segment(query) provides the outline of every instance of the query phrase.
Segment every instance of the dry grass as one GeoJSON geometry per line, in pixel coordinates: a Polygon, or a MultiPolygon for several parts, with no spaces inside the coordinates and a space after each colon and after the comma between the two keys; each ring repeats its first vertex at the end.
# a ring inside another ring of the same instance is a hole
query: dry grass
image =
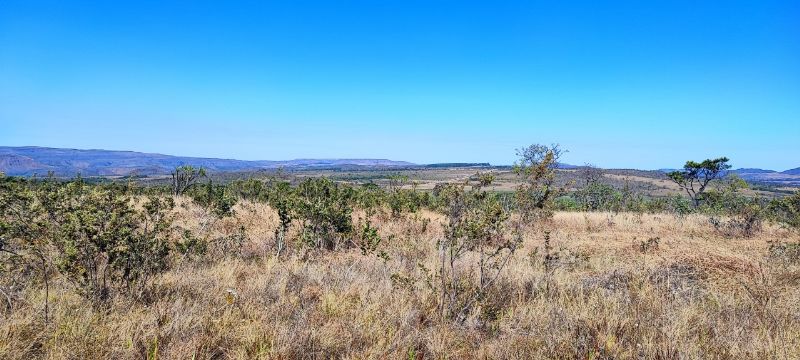
{"type": "MultiPolygon", "coordinates": [[[[551,222],[527,234],[523,249],[515,255],[494,292],[463,325],[438,317],[436,295],[425,285],[423,268],[436,269],[436,241],[442,234],[440,216],[428,212],[398,220],[384,218],[377,220],[390,260],[363,255],[357,250],[323,253],[295,249],[282,260],[271,256],[272,234],[277,219],[270,209],[260,204],[239,204],[236,217],[211,224],[212,237],[231,234],[243,224],[249,236],[240,256],[215,259],[185,259],[154,282],[141,302],[118,297],[105,308],[91,307],[64,282],[57,282],[50,294],[52,322],[44,326],[41,314],[43,290],[31,285],[13,311],[4,313],[0,327],[0,358],[17,359],[44,358],[50,359],[227,358],[247,359],[340,358],[713,358],[800,358],[800,267],[767,258],[769,241],[800,241],[798,235],[771,225],[749,240],[718,238],[704,216],[677,217],[664,215],[558,213],[551,222]],[[553,272],[546,272],[542,259],[544,230],[550,231],[554,250],[558,255],[553,272]],[[402,284],[392,280],[392,274],[417,281],[402,284]]],[[[186,202],[179,209],[179,225],[196,228],[202,226],[202,214],[186,202]]]]}

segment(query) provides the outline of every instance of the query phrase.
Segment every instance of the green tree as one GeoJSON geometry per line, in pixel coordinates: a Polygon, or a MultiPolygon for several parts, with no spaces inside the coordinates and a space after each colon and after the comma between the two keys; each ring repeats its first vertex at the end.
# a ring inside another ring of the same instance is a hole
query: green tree
{"type": "Polygon", "coordinates": [[[556,170],[558,166],[558,161],[563,152],[559,145],[554,144],[550,146],[536,144],[517,150],[518,160],[514,167],[515,173],[522,178],[522,184],[518,186],[516,193],[517,207],[522,217],[526,221],[548,218],[552,215],[553,200],[563,193],[563,188],[558,188],[555,184],[556,170]]]}
{"type": "Polygon", "coordinates": [[[172,189],[173,195],[181,195],[201,178],[206,177],[206,172],[204,168],[196,168],[190,165],[178,166],[171,174],[172,178],[172,189]]]}
{"type": "Polygon", "coordinates": [[[286,237],[289,229],[295,216],[295,210],[297,203],[294,190],[291,186],[289,182],[283,181],[275,181],[270,183],[267,197],[269,205],[277,212],[279,220],[279,225],[274,234],[275,239],[276,255],[279,257],[286,246],[286,237]]]}
{"type": "Polygon", "coordinates": [[[727,170],[732,167],[728,163],[729,159],[725,157],[714,159],[707,159],[699,163],[694,161],[687,161],[682,170],[672,171],[667,174],[668,178],[674,182],[687,193],[693,203],[695,208],[698,208],[704,199],[704,193],[709,183],[714,180],[719,178],[727,170]]]}

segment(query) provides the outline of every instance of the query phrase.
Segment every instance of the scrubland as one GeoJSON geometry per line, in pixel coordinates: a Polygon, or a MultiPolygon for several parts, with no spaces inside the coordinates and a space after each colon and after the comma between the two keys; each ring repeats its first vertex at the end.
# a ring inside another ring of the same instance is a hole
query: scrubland
{"type": "MultiPolygon", "coordinates": [[[[211,242],[207,255],[177,257],[170,268],[154,277],[136,298],[119,296],[96,306],[88,303],[64,277],[55,276],[49,285],[49,322],[42,321],[45,291],[40,284],[28,286],[3,309],[0,324],[0,357],[10,359],[141,359],[190,359],[401,358],[461,358],[694,359],[793,359],[800,358],[800,264],[797,249],[786,246],[800,242],[800,235],[779,225],[769,224],[749,238],[722,236],[703,214],[688,215],[587,212],[556,212],[553,217],[530,226],[489,292],[461,322],[442,316],[435,281],[440,260],[438,242],[445,236],[444,215],[424,210],[395,217],[379,211],[372,221],[383,240],[381,257],[352,247],[331,252],[293,245],[276,257],[273,235],[279,221],[276,213],[265,203],[239,201],[232,216],[205,222],[203,210],[187,199],[178,197],[174,224],[224,240],[242,234],[236,247],[211,242]]],[[[475,286],[477,259],[456,264],[465,287],[475,286]]],[[[364,219],[362,212],[351,214],[356,225],[364,219]]],[[[293,225],[289,238],[296,238],[300,229],[293,225]]]]}

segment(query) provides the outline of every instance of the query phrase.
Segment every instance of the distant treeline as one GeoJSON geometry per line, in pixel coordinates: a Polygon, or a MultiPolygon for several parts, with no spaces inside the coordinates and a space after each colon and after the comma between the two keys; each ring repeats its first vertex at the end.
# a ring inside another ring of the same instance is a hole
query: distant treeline
{"type": "Polygon", "coordinates": [[[422,167],[429,168],[452,168],[475,167],[491,167],[491,163],[438,163],[425,165],[422,167]]]}

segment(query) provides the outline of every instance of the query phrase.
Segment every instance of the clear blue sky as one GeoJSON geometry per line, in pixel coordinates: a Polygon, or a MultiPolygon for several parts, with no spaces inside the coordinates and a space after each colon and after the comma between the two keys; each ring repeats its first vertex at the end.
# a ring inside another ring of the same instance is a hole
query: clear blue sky
{"type": "Polygon", "coordinates": [[[800,166],[800,1],[518,1],[293,1],[104,1],[4,1],[0,4],[0,144],[133,150],[181,155],[255,159],[332,158],[357,157],[386,158],[424,163],[462,161],[512,164],[516,148],[532,143],[559,143],[570,151],[564,161],[578,164],[590,162],[606,167],[679,167],[685,160],[728,155],[736,167],[756,166],[781,170],[800,166]]]}

